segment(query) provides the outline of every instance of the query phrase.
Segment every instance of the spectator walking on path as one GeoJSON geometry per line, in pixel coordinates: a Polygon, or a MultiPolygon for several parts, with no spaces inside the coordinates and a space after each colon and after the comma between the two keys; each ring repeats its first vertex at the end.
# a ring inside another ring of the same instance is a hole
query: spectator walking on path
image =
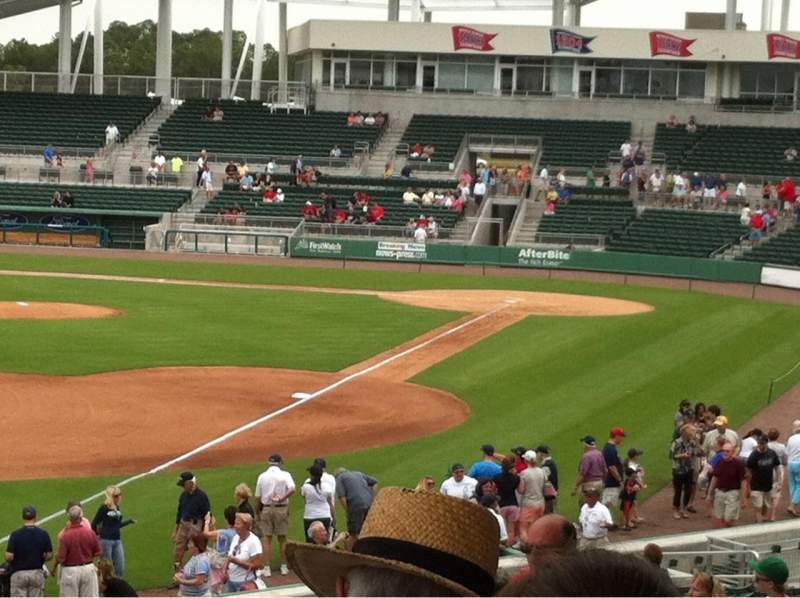
{"type": "Polygon", "coordinates": [[[780,506],[782,491],[787,475],[787,450],[786,445],[778,441],[781,433],[775,428],[770,428],[767,433],[769,441],[768,447],[777,454],[781,463],[780,474],[773,487],[772,494],[772,507],[770,517],[770,521],[775,521],[777,518],[777,513],[780,506]]]}
{"type": "Polygon", "coordinates": [[[10,596],[44,596],[45,576],[43,567],[53,557],[53,549],[51,539],[47,533],[36,525],[37,513],[33,506],[27,506],[22,509],[23,526],[11,533],[6,549],[5,556],[6,562],[10,564],[11,575],[10,580],[10,596]]]}
{"type": "Polygon", "coordinates": [[[596,490],[599,497],[602,493],[604,488],[604,483],[607,473],[606,463],[602,453],[596,447],[596,441],[594,437],[588,435],[580,439],[584,448],[584,452],[581,458],[579,466],[579,473],[574,487],[571,493],[574,497],[578,493],[582,502],[583,498],[588,490],[596,490]]]}
{"type": "Polygon", "coordinates": [[[329,534],[334,521],[335,511],[333,499],[334,489],[327,484],[323,483],[322,477],[324,473],[323,468],[316,463],[308,468],[310,476],[306,479],[301,487],[300,492],[305,500],[305,508],[303,517],[304,535],[309,542],[313,541],[309,534],[310,525],[315,522],[321,522],[329,534]]]}
{"type": "Polygon", "coordinates": [[[462,464],[457,463],[452,465],[451,470],[451,477],[443,481],[440,488],[441,493],[452,497],[467,500],[474,496],[478,481],[471,477],[466,475],[462,464]]]}
{"type": "Polygon", "coordinates": [[[738,521],[740,514],[740,507],[746,504],[747,486],[745,465],[736,457],[733,445],[728,442],[723,445],[722,450],[723,457],[713,468],[713,478],[709,487],[707,500],[713,503],[713,519],[716,527],[731,527],[738,521]]]}
{"type": "Polygon", "coordinates": [[[175,573],[174,580],[180,587],[180,595],[185,597],[210,596],[210,586],[211,566],[206,552],[207,540],[203,533],[198,533],[191,537],[188,543],[188,550],[192,555],[180,572],[175,573]]]}
{"type": "Polygon", "coordinates": [[[289,497],[294,494],[296,487],[291,474],[281,468],[283,463],[281,455],[276,453],[270,456],[268,462],[268,468],[258,477],[255,494],[260,517],[261,529],[263,536],[264,566],[264,575],[268,578],[271,574],[271,548],[273,536],[277,536],[279,547],[280,571],[282,575],[288,575],[288,568],[286,564],[285,549],[289,525],[289,497]]]}
{"type": "Polygon", "coordinates": [[[60,596],[81,597],[97,597],[99,593],[97,572],[94,561],[101,553],[101,548],[97,537],[94,532],[83,524],[83,512],[81,507],[74,505],[67,510],[69,524],[60,537],[58,553],[58,563],[61,568],[60,579],[60,596]]]}
{"type": "Polygon", "coordinates": [[[748,486],[751,503],[754,509],[756,522],[761,523],[768,519],[772,511],[773,488],[781,473],[781,461],[777,454],[768,446],[769,440],[767,436],[762,434],[757,439],[756,449],[751,452],[746,462],[750,480],[748,486]]]}
{"type": "Polygon", "coordinates": [[[550,454],[550,447],[546,445],[539,445],[535,450],[541,465],[547,476],[547,482],[551,489],[545,488],[545,514],[555,513],[559,488],[558,467],[550,454]]]}
{"type": "Polygon", "coordinates": [[[520,483],[518,488],[520,496],[520,511],[519,515],[520,537],[523,542],[528,542],[528,530],[536,520],[543,515],[545,506],[544,491],[547,480],[547,473],[537,464],[537,456],[535,451],[529,450],[522,456],[528,467],[520,473],[520,483]]]}
{"type": "Polygon", "coordinates": [[[243,513],[236,513],[234,527],[237,534],[232,540],[228,553],[227,564],[228,580],[226,586],[226,592],[231,593],[256,589],[256,572],[263,564],[261,543],[257,536],[251,532],[253,520],[249,514],[243,513]]]}
{"type": "Polygon", "coordinates": [[[345,509],[347,515],[348,549],[352,549],[353,545],[359,537],[364,522],[371,507],[378,488],[378,479],[361,472],[348,470],[340,467],[335,473],[336,483],[336,495],[345,509]]]}
{"type": "Polygon", "coordinates": [[[608,535],[608,530],[612,528],[614,523],[609,509],[599,501],[600,491],[595,488],[589,488],[584,493],[584,503],[581,508],[579,516],[579,521],[582,531],[579,547],[583,550],[594,548],[601,548],[609,544],[608,535]]]}
{"type": "Polygon", "coordinates": [[[733,446],[735,454],[738,454],[741,448],[741,441],[737,433],[728,427],[728,418],[723,415],[718,415],[713,423],[715,429],[711,430],[705,434],[703,445],[703,450],[707,455],[711,453],[715,441],[717,437],[722,436],[733,446]]]}
{"type": "Polygon", "coordinates": [[[502,456],[495,456],[495,447],[490,444],[485,444],[481,446],[482,460],[473,463],[466,475],[475,479],[488,478],[494,478],[502,472],[501,466],[497,462],[498,457],[502,460],[502,456]]]}
{"type": "Polygon", "coordinates": [[[191,471],[181,472],[177,485],[183,488],[178,504],[175,529],[172,534],[172,539],[175,545],[174,560],[174,568],[175,572],[179,571],[182,565],[184,555],[188,547],[189,540],[197,533],[202,531],[207,513],[211,512],[211,506],[207,494],[198,487],[196,478],[191,471]]]}
{"type": "Polygon", "coordinates": [[[604,446],[602,452],[607,470],[602,498],[602,503],[610,509],[620,507],[620,492],[623,484],[624,474],[623,466],[617,448],[621,443],[626,434],[621,427],[615,427],[610,430],[608,442],[604,446]]]}
{"type": "Polygon", "coordinates": [[[787,441],[786,447],[787,453],[787,462],[789,486],[789,496],[790,504],[787,510],[793,517],[800,517],[800,419],[796,419],[792,425],[792,434],[787,441]]]}
{"type": "Polygon", "coordinates": [[[688,506],[692,495],[695,476],[694,468],[697,458],[701,455],[701,450],[696,441],[696,428],[690,424],[681,426],[679,437],[673,441],[670,453],[672,462],[673,506],[673,517],[677,519],[689,517],[688,506]]]}
{"type": "Polygon", "coordinates": [[[125,560],[120,529],[135,522],[132,518],[124,519],[120,507],[122,495],[121,489],[116,486],[110,486],[106,488],[104,504],[99,507],[92,521],[92,530],[99,535],[103,559],[109,560],[113,563],[115,575],[120,578],[124,577],[124,570],[125,560]]]}
{"type": "Polygon", "coordinates": [[[499,511],[505,522],[506,528],[508,535],[508,545],[513,547],[519,537],[519,507],[517,498],[517,494],[520,484],[520,479],[515,470],[515,461],[513,457],[505,457],[502,462],[502,472],[493,479],[495,483],[498,491],[499,501],[499,511]]]}

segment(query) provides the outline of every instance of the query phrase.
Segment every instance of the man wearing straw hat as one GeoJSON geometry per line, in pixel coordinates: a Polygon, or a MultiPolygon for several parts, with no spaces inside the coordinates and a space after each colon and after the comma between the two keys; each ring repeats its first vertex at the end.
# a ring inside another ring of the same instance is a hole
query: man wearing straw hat
{"type": "Polygon", "coordinates": [[[361,534],[351,551],[331,549],[307,543],[288,542],[287,555],[292,569],[308,587],[320,596],[346,595],[351,596],[486,596],[494,594],[498,560],[499,526],[491,513],[470,502],[434,493],[397,488],[387,488],[379,492],[369,512],[361,534]]]}

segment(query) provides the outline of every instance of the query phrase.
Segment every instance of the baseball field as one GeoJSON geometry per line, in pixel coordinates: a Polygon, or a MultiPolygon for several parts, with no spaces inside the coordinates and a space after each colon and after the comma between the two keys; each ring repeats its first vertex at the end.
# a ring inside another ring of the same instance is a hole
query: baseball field
{"type": "MultiPolygon", "coordinates": [[[[720,404],[736,427],[765,406],[768,381],[796,363],[798,307],[677,290],[525,278],[280,266],[12,254],[0,254],[0,391],[5,451],[0,476],[0,538],[19,526],[21,506],[34,503],[42,517],[57,513],[69,499],[85,499],[124,479],[122,511],[138,522],[123,530],[128,580],[137,588],[162,587],[171,580],[171,532],[178,497],[177,472],[192,468],[218,514],[232,501],[233,487],[243,481],[253,487],[269,453],[280,452],[298,484],[313,456],[326,456],[331,470],[340,466],[367,471],[386,485],[414,486],[423,474],[443,479],[451,462],[477,460],[480,445],[490,441],[502,452],[518,445],[549,444],[562,472],[562,487],[570,488],[585,433],[602,439],[617,424],[627,430],[626,447],[642,448],[651,494],[669,483],[667,452],[675,407],[682,398],[720,404]]],[[[292,539],[302,539],[302,497],[292,498],[292,539]]],[[[576,513],[572,501],[565,497],[560,510],[570,517],[576,513]]],[[[44,525],[53,533],[64,524],[60,515],[44,525]]],[[[84,504],[90,517],[101,502],[96,498],[84,504]]]]}

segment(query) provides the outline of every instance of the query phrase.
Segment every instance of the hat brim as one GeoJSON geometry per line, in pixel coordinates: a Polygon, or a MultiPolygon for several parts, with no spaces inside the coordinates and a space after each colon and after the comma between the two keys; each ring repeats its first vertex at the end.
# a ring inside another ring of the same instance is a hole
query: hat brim
{"type": "Polygon", "coordinates": [[[286,556],[292,571],[318,596],[337,596],[337,578],[346,576],[347,571],[356,567],[369,567],[392,570],[429,580],[461,596],[477,596],[478,594],[451,580],[415,566],[399,561],[370,556],[308,543],[290,542],[286,546],[286,556]]]}

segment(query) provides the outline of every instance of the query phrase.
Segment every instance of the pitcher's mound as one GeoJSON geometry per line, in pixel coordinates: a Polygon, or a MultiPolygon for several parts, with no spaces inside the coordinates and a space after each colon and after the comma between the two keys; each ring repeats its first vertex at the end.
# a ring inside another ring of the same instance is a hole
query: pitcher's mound
{"type": "Polygon", "coordinates": [[[29,320],[69,320],[110,318],[123,314],[119,310],[98,306],[82,304],[47,302],[4,301],[0,303],[0,319],[29,320]]]}

